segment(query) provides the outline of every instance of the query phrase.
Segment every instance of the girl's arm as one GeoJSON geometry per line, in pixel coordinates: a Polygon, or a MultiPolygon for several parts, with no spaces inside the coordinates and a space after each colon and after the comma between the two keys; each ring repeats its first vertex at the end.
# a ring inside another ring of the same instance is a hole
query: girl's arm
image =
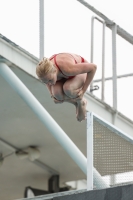
{"type": "Polygon", "coordinates": [[[94,63],[80,63],[76,64],[66,63],[67,64],[63,64],[65,65],[61,67],[62,72],[66,75],[69,76],[74,76],[85,73],[89,73],[93,71],[96,71],[97,67],[94,63]]]}
{"type": "Polygon", "coordinates": [[[95,64],[91,63],[85,63],[71,64],[70,62],[66,62],[62,65],[61,69],[64,74],[68,76],[75,76],[80,74],[87,73],[87,75],[86,80],[82,89],[82,92],[85,93],[85,92],[93,79],[94,76],[96,71],[97,67],[95,64]]]}
{"type": "Polygon", "coordinates": [[[94,66],[90,72],[87,72],[87,75],[86,80],[82,89],[82,92],[85,93],[89,86],[91,82],[92,81],[96,71],[97,67],[94,65],[94,66]]]}
{"type": "Polygon", "coordinates": [[[51,97],[52,98],[53,97],[52,93],[51,86],[46,84],[48,90],[49,90],[51,97]]]}
{"type": "Polygon", "coordinates": [[[52,92],[51,86],[46,84],[47,87],[50,93],[51,98],[53,99],[56,104],[59,103],[63,103],[64,101],[57,100],[53,95],[52,92]]]}

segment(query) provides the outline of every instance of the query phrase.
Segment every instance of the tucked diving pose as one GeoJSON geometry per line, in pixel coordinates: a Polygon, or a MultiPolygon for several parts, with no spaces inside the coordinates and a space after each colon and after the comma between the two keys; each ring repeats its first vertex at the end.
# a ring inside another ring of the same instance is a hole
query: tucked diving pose
{"type": "Polygon", "coordinates": [[[86,119],[86,109],[87,101],[84,96],[84,94],[94,77],[97,67],[95,64],[89,62],[79,55],[71,53],[59,53],[54,55],[49,58],[43,58],[38,64],[36,68],[36,73],[39,79],[44,83],[45,83],[55,103],[59,103],[68,102],[76,106],[76,116],[78,121],[81,122],[81,121],[86,119]]]}

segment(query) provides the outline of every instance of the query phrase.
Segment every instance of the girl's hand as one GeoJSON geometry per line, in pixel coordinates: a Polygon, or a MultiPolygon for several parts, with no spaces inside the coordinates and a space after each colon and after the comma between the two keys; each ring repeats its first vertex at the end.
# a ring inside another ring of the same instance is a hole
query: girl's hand
{"type": "Polygon", "coordinates": [[[79,93],[78,93],[76,98],[74,99],[78,100],[81,100],[82,99],[84,95],[84,91],[82,90],[80,90],[79,93]]]}
{"type": "Polygon", "coordinates": [[[55,105],[56,104],[63,103],[65,101],[61,100],[58,100],[53,96],[50,97],[54,100],[55,105]]]}

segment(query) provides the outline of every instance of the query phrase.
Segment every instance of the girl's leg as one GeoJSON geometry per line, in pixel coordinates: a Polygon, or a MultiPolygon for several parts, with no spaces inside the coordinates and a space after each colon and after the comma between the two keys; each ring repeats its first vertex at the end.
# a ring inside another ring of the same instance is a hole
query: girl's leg
{"type": "Polygon", "coordinates": [[[53,94],[54,98],[60,101],[62,101],[66,102],[71,103],[77,107],[77,105],[76,101],[65,95],[67,94],[64,93],[63,86],[66,81],[66,79],[63,80],[57,81],[55,85],[53,86],[51,86],[52,92],[52,96],[53,94]]]}
{"type": "Polygon", "coordinates": [[[62,100],[66,102],[68,102],[74,104],[76,107],[77,120],[80,121],[84,120],[86,117],[86,106],[87,102],[85,98],[82,99],[77,101],[75,98],[77,97],[79,92],[82,88],[86,79],[87,74],[81,74],[76,76],[71,79],[66,80],[66,79],[58,81],[57,82],[54,86],[50,87],[52,88],[52,93],[53,95],[56,99],[61,101],[62,100]]]}
{"type": "MultiPolygon", "coordinates": [[[[74,98],[76,98],[77,97],[80,90],[82,89],[86,79],[87,74],[82,74],[78,75],[71,79],[69,79],[65,82],[63,86],[63,90],[66,95],[66,97],[69,97],[74,100],[74,98]]],[[[84,98],[80,99],[82,100],[77,100],[77,101],[75,100],[77,103],[77,119],[78,121],[82,121],[82,120],[86,119],[86,110],[87,100],[84,98]]]]}

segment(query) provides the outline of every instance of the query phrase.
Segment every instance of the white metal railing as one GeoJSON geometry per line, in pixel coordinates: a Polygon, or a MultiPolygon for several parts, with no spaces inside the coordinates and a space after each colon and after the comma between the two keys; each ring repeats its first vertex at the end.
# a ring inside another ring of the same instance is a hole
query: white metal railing
{"type": "MultiPolygon", "coordinates": [[[[96,17],[92,17],[91,35],[91,62],[93,62],[93,46],[92,48],[93,42],[93,29],[94,19],[96,19],[102,23],[105,23],[106,27],[108,27],[112,32],[112,66],[113,76],[111,77],[113,85],[113,108],[117,110],[117,78],[121,77],[120,78],[129,76],[133,76],[133,74],[127,74],[119,76],[117,76],[117,68],[116,43],[116,36],[117,34],[121,37],[128,42],[133,45],[133,35],[130,34],[115,23],[102,13],[92,6],[87,2],[83,0],[76,0],[80,3],[87,8],[100,17],[103,21],[96,17]]],[[[106,79],[104,76],[104,55],[102,55],[102,61],[103,59],[102,66],[102,78],[100,81],[102,81],[102,87],[101,98],[104,102],[104,84],[106,79]]],[[[94,80],[91,84],[90,88],[90,92],[93,92],[93,83],[95,82],[99,82],[96,80],[94,80]]],[[[102,52],[104,52],[104,38],[103,41],[103,47],[102,52]]],[[[104,32],[103,30],[103,34],[104,36],[104,32]]]]}
{"type": "MultiPolygon", "coordinates": [[[[105,28],[106,24],[105,21],[100,20],[98,17],[94,16],[92,16],[91,21],[91,49],[90,54],[91,52],[90,58],[90,62],[93,63],[94,51],[94,21],[95,19],[102,23],[103,24],[102,39],[102,89],[101,98],[103,102],[104,100],[104,88],[105,82],[104,84],[105,80],[104,70],[105,72],[104,67],[105,69],[105,28]]],[[[90,92],[94,91],[93,90],[93,80],[90,86],[90,92]]]]}
{"type": "MultiPolygon", "coordinates": [[[[94,51],[94,21],[95,19],[101,23],[103,24],[102,37],[102,80],[101,78],[102,83],[101,96],[102,101],[104,101],[105,91],[105,34],[106,22],[102,20],[95,16],[92,16],[91,21],[91,49],[90,54],[91,52],[90,58],[90,62],[93,63],[94,51]]],[[[114,22],[111,26],[112,28],[112,62],[113,80],[113,108],[116,109],[117,109],[117,75],[116,58],[116,40],[117,26],[114,22]]],[[[90,92],[93,92],[93,80],[90,86],[90,92]]]]}
{"type": "MultiPolygon", "coordinates": [[[[83,0],[77,0],[77,1],[93,12],[106,22],[106,26],[112,30],[112,25],[115,23],[111,20],[106,16],[95,8],[85,1],[83,0]]],[[[133,44],[133,36],[126,31],[122,28],[119,26],[117,26],[117,34],[127,41],[131,44],[133,44]]]]}

